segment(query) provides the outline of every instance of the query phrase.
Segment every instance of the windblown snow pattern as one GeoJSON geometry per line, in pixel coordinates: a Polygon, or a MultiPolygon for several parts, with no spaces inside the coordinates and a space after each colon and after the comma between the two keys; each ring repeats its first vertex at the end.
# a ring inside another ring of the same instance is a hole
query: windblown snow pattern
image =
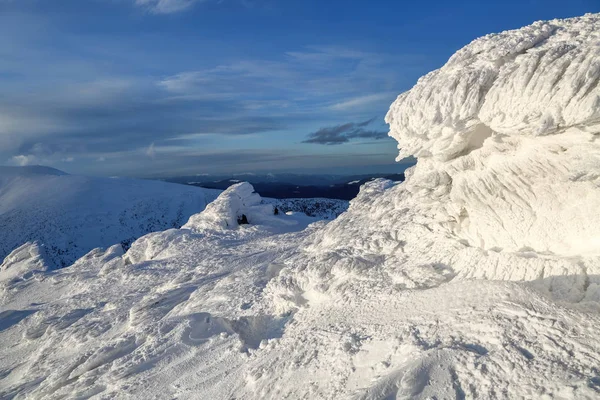
{"type": "Polygon", "coordinates": [[[274,216],[272,205],[264,204],[247,182],[232,186],[182,228],[153,233],[136,240],[124,255],[120,246],[94,250],[69,267],[56,271],[45,271],[42,252],[36,247],[20,247],[4,261],[2,272],[0,322],[0,397],[17,399],[108,398],[163,399],[465,399],[592,399],[600,397],[600,223],[598,212],[600,201],[600,14],[538,23],[521,29],[483,37],[457,52],[441,69],[431,72],[395,101],[386,118],[399,145],[401,158],[413,154],[418,160],[402,184],[380,179],[365,184],[346,212],[328,223],[298,214],[274,216]],[[248,217],[249,225],[236,225],[241,213],[248,217]]]}

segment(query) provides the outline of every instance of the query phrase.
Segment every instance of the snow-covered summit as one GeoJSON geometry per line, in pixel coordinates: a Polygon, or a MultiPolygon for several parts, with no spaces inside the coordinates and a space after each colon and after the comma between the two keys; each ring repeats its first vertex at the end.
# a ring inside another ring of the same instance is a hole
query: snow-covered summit
{"type": "Polygon", "coordinates": [[[57,169],[50,167],[37,165],[33,166],[22,166],[18,167],[14,166],[0,166],[0,178],[19,176],[44,175],[52,175],[57,176],[68,175],[67,173],[57,169]]]}
{"type": "Polygon", "coordinates": [[[285,215],[272,215],[247,183],[231,187],[183,228],[151,233],[136,240],[124,255],[120,246],[94,250],[66,269],[45,273],[38,264],[44,253],[34,244],[17,249],[2,268],[26,273],[2,283],[0,302],[0,397],[14,398],[345,399],[363,400],[451,398],[539,398],[596,399],[600,390],[600,339],[600,222],[599,217],[600,155],[597,116],[598,82],[598,15],[537,23],[522,29],[481,38],[459,51],[443,68],[424,77],[393,104],[387,118],[402,149],[401,156],[416,154],[418,161],[403,184],[381,179],[366,183],[347,211],[331,222],[285,215]],[[237,225],[242,213],[252,224],[237,225]]]}

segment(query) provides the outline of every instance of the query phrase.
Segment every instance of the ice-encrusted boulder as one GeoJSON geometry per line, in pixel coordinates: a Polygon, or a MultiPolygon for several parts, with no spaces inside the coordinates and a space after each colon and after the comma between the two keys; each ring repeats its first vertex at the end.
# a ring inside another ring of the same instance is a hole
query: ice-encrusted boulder
{"type": "Polygon", "coordinates": [[[247,182],[242,182],[231,186],[218,196],[216,200],[209,204],[203,212],[193,215],[183,227],[185,229],[190,229],[196,231],[200,231],[208,229],[233,229],[239,226],[238,220],[245,216],[247,220],[250,224],[260,223],[266,217],[273,216],[273,206],[270,204],[262,204],[262,200],[259,194],[254,192],[253,186],[247,182]]]}

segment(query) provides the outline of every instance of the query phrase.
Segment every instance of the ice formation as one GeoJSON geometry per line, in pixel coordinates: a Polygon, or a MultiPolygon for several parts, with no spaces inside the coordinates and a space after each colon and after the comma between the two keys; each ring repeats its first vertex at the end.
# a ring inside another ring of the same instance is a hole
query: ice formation
{"type": "Polygon", "coordinates": [[[239,226],[238,219],[245,215],[249,223],[257,223],[262,222],[265,218],[273,215],[274,207],[269,204],[262,204],[260,195],[254,192],[253,186],[247,182],[243,182],[232,185],[228,188],[213,202],[207,205],[206,210],[201,213],[193,215],[184,227],[191,230],[200,231],[206,229],[233,229],[239,226]]]}
{"type": "Polygon", "coordinates": [[[564,255],[597,254],[600,249],[600,197],[600,146],[597,141],[600,130],[600,23],[597,15],[587,15],[580,18],[535,23],[522,29],[486,36],[476,40],[456,53],[442,68],[426,75],[409,91],[399,96],[385,118],[391,128],[390,135],[399,141],[400,157],[415,156],[420,160],[405,188],[422,200],[437,203],[429,211],[441,229],[473,246],[510,251],[526,248],[541,252],[564,255]]]}
{"type": "Polygon", "coordinates": [[[600,146],[597,141],[600,130],[600,14],[538,23],[524,28],[478,39],[455,54],[444,67],[427,75],[393,104],[386,118],[401,149],[400,157],[414,155],[419,160],[402,184],[379,179],[364,185],[346,213],[327,223],[296,215],[273,215],[271,205],[264,206],[249,184],[234,185],[182,228],[149,234],[135,241],[124,255],[119,246],[93,251],[68,268],[48,273],[36,270],[37,249],[25,246],[12,254],[1,272],[16,271],[1,287],[0,350],[0,397],[14,398],[343,399],[361,400],[451,398],[535,398],[594,399],[600,392],[600,222],[600,146]],[[243,213],[251,224],[236,224],[243,213]]]}

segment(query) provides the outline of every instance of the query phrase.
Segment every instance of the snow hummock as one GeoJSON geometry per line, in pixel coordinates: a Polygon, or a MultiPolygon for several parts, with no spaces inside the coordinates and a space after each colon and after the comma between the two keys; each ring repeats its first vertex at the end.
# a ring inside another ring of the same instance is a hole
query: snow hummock
{"type": "Polygon", "coordinates": [[[362,400],[452,398],[530,398],[595,399],[600,391],[600,338],[600,226],[597,213],[600,193],[598,78],[600,14],[578,18],[540,22],[524,28],[478,39],[458,52],[442,68],[427,75],[393,104],[386,118],[401,149],[400,157],[415,155],[418,161],[401,184],[380,178],[363,185],[347,211],[329,223],[293,213],[274,215],[249,184],[241,183],[224,192],[200,214],[193,215],[184,228],[152,233],[137,239],[124,255],[120,246],[93,250],[69,267],[56,271],[38,271],[34,265],[42,251],[28,245],[13,254],[0,274],[19,268],[36,271],[2,281],[0,300],[0,398],[347,399],[362,400]],[[243,213],[250,224],[236,223],[243,213]]]}
{"type": "Polygon", "coordinates": [[[268,204],[262,204],[262,200],[259,194],[255,193],[252,185],[246,182],[234,184],[227,189],[213,202],[209,204],[204,212],[192,216],[183,228],[199,231],[206,229],[233,229],[239,226],[238,219],[245,215],[249,223],[258,223],[266,217],[273,215],[274,209],[272,205],[268,204]]]}

